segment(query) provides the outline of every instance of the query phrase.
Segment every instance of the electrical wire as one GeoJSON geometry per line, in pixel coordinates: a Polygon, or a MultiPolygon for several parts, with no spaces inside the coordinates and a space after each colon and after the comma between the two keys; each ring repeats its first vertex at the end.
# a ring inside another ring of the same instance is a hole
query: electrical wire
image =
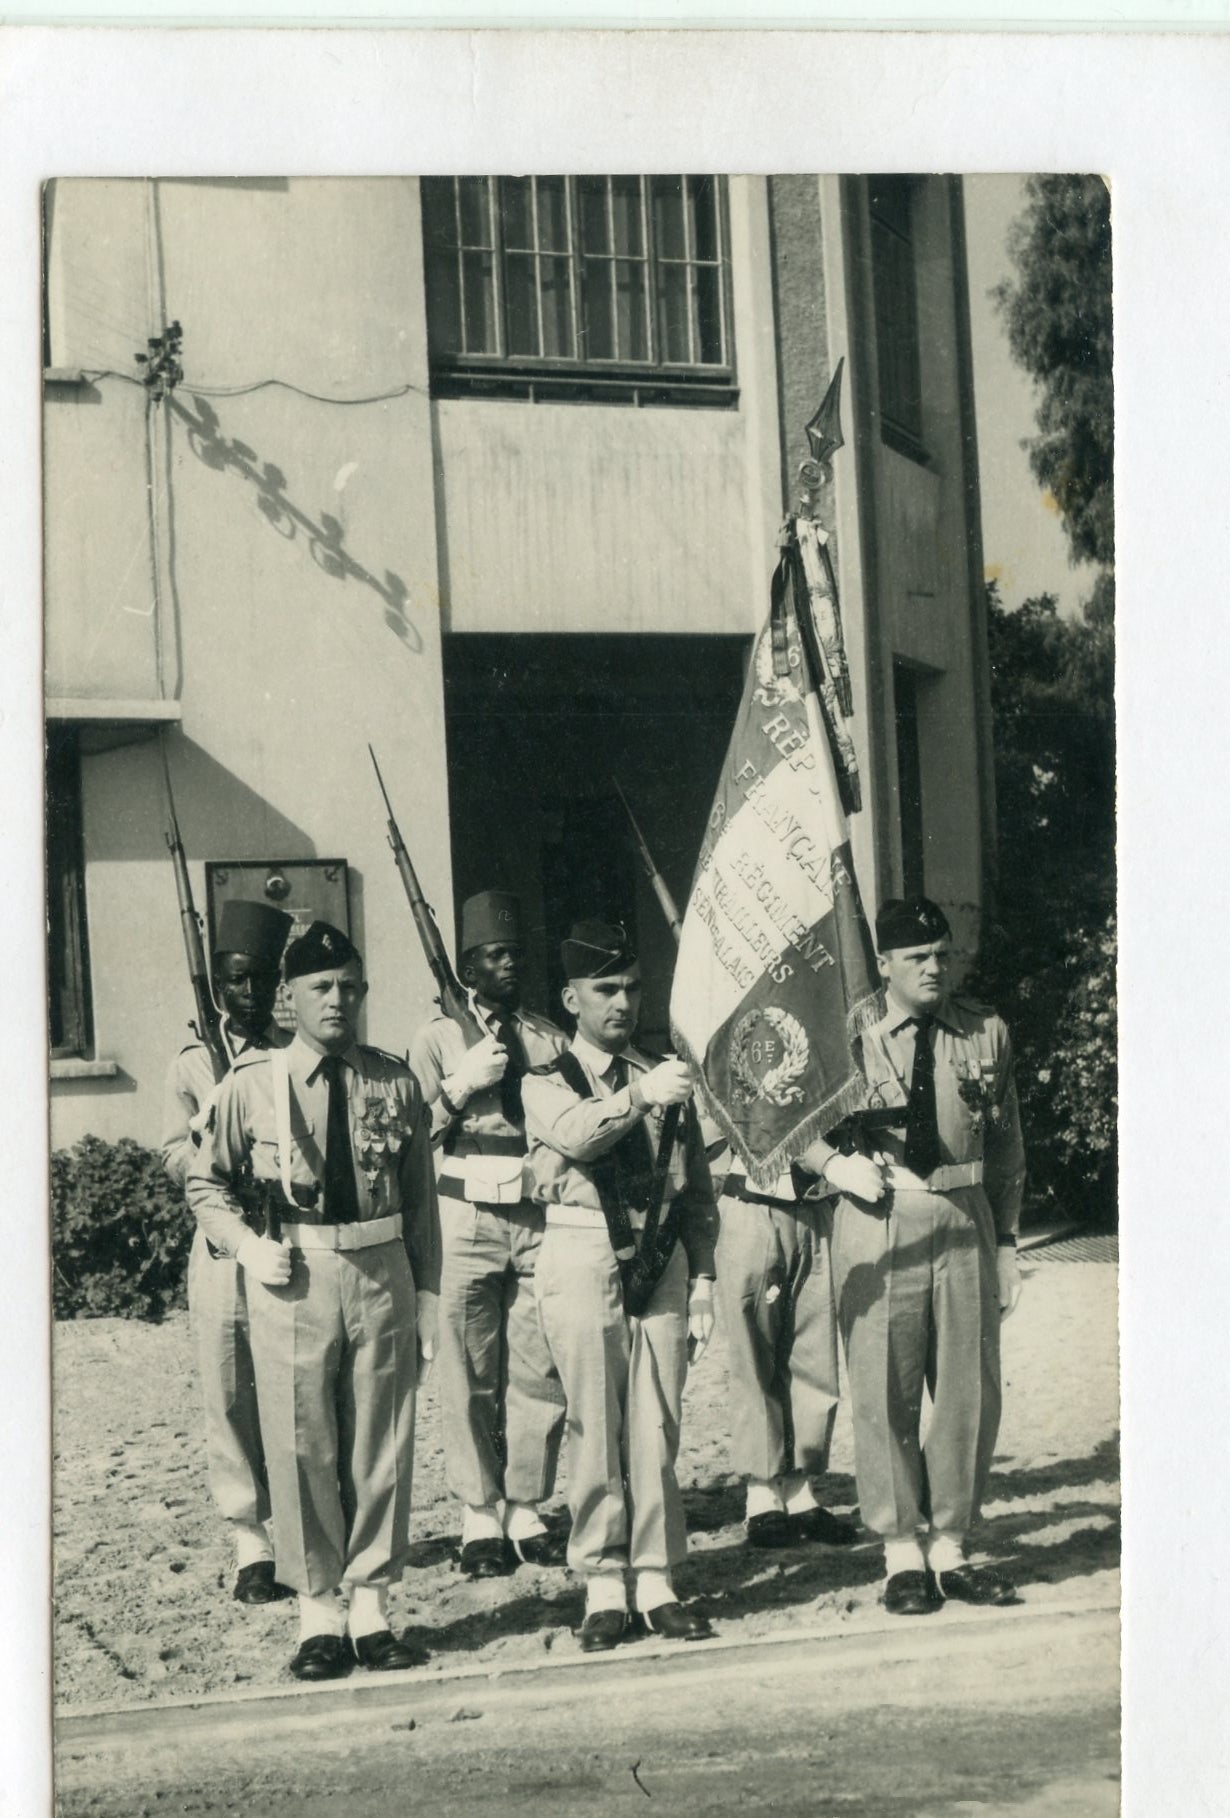
{"type": "MultiPolygon", "coordinates": [[[[386,391],[360,396],[331,396],[315,392],[284,379],[274,376],[232,387],[213,387],[194,383],[186,377],[174,389],[205,397],[231,397],[247,395],[269,387],[285,389],[316,402],[348,406],[390,401],[411,394],[430,397],[429,388],[408,383],[386,391]]],[[[145,388],[146,382],[141,376],[107,368],[86,368],[81,369],[85,379],[92,383],[101,379],[114,378],[145,388]]]]}

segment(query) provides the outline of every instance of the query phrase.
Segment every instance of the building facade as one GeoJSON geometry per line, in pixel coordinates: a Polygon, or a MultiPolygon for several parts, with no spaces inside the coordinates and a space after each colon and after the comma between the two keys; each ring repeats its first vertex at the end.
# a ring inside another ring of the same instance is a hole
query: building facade
{"type": "Polygon", "coordinates": [[[973,951],[993,825],[981,557],[960,180],[786,176],[60,181],[46,193],[45,579],[52,1145],[86,1134],[156,1141],[163,1075],[193,1012],[166,838],[165,758],[201,914],[238,891],[346,918],[372,978],[365,1038],[401,1053],[430,1007],[430,986],[392,860],[367,745],[374,747],[423,885],[451,948],[454,902],[485,885],[517,889],[527,910],[532,997],[547,1006],[558,986],[554,949],[571,916],[601,908],[635,923],[645,965],[647,1036],[664,1040],[673,945],[626,834],[619,782],[679,900],[685,898],[753,636],[766,613],[777,526],[796,495],[805,428],[843,354],[845,437],[823,513],[834,533],[867,804],[852,830],[864,900],[921,886],[949,907],[960,948],[973,951]]]}

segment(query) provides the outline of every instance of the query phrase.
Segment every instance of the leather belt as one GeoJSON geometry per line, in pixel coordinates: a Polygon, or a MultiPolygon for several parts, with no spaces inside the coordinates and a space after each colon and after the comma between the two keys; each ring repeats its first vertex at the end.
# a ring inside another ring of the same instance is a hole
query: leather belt
{"type": "Polygon", "coordinates": [[[402,1214],[397,1213],[379,1219],[338,1224],[320,1224],[286,1221],[282,1227],[283,1239],[292,1246],[307,1251],[353,1252],[390,1243],[401,1238],[403,1226],[402,1214]]]}
{"type": "Polygon", "coordinates": [[[729,1197],[746,1203],[766,1206],[793,1211],[797,1211],[799,1202],[795,1199],[788,1200],[755,1190],[743,1176],[729,1175],[722,1188],[722,1197],[729,1197]]]}
{"type": "Polygon", "coordinates": [[[471,1155],[522,1156],[526,1153],[526,1139],[522,1136],[491,1134],[473,1135],[459,1131],[455,1142],[445,1150],[451,1159],[461,1160],[471,1155]]]}
{"type": "Polygon", "coordinates": [[[891,1190],[941,1194],[957,1188],[979,1185],[983,1180],[983,1164],[980,1160],[958,1164],[940,1165],[924,1178],[905,1167],[893,1164],[885,1170],[885,1183],[891,1190]]]}
{"type": "MultiPolygon", "coordinates": [[[[548,1204],[545,1208],[545,1221],[547,1225],[600,1230],[605,1234],[607,1229],[604,1214],[600,1208],[579,1207],[556,1204],[548,1204]]],[[[644,1228],[646,1214],[643,1210],[629,1210],[629,1220],[634,1231],[644,1228]]]]}
{"type": "Polygon", "coordinates": [[[444,1197],[498,1212],[516,1211],[528,1204],[535,1205],[529,1194],[523,1192],[519,1200],[502,1202],[487,1200],[472,1200],[463,1181],[456,1176],[441,1174],[437,1180],[437,1197],[444,1197]]]}

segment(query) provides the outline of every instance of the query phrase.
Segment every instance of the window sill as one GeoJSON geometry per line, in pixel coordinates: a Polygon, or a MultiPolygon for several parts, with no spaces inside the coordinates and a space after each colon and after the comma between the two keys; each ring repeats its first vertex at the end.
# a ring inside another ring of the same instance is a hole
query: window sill
{"type": "Polygon", "coordinates": [[[121,1070],[118,1062],[106,1059],[85,1059],[77,1056],[50,1060],[50,1078],[52,1082],[80,1080],[97,1080],[118,1078],[121,1070]]]}
{"type": "Polygon", "coordinates": [[[700,378],[660,375],[592,373],[504,369],[493,366],[481,368],[441,367],[431,373],[430,388],[433,398],[465,398],[516,399],[533,402],[557,402],[639,407],[733,408],[738,404],[739,390],[729,374],[700,378]]]}

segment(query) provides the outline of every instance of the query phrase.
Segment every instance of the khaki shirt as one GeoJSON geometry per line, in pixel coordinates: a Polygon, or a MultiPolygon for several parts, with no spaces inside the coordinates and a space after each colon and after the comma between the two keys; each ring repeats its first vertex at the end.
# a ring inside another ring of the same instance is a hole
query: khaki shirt
{"type": "MultiPolygon", "coordinates": [[[[182,1049],[169,1068],[165,1085],[160,1150],[168,1174],[179,1187],[184,1187],[190,1163],[199,1145],[200,1133],[191,1127],[192,1121],[213,1098],[216,1084],[210,1052],[203,1042],[196,1040],[182,1049]]],[[[255,1049],[286,1047],[292,1039],[291,1034],[272,1022],[263,1036],[254,1042],[234,1038],[226,1018],[222,1019],[223,1040],[232,1060],[255,1049]]]]}
{"type": "MultiPolygon", "coordinates": [[[[435,1181],[432,1169],[428,1117],[418,1083],[405,1063],[374,1048],[353,1045],[343,1053],[360,1221],[402,1213],[404,1243],[418,1290],[439,1291],[441,1243],[435,1181]]],[[[233,1256],[248,1230],[234,1188],[248,1166],[257,1181],[277,1183],[282,1179],[269,1051],[253,1051],[239,1058],[218,1088],[213,1123],[191,1163],[187,1183],[188,1203],[210,1241],[224,1254],[233,1256]]],[[[286,1050],[289,1072],[292,1149],[290,1172],[292,1186],[318,1190],[315,1209],[289,1216],[327,1222],[329,1209],[322,1202],[329,1085],[320,1068],[324,1058],[296,1035],[286,1050]]]]}
{"type": "MultiPolygon", "coordinates": [[[[570,1043],[595,1096],[580,1099],[557,1071],[526,1075],[522,1083],[530,1163],[535,1179],[535,1197],[549,1207],[557,1205],[593,1215],[586,1221],[605,1229],[601,1201],[588,1164],[607,1153],[633,1126],[644,1124],[650,1162],[660,1135],[664,1113],[655,1108],[646,1113],[632,1105],[629,1085],[613,1092],[607,1077],[612,1057],[578,1036],[570,1043]]],[[[685,1144],[673,1148],[664,1199],[664,1205],[681,1192],[680,1234],[688,1257],[690,1277],[713,1276],[717,1218],[712,1183],[694,1108],[688,1105],[684,1113],[685,1144]]],[[[630,1075],[647,1072],[659,1063],[630,1045],[622,1054],[630,1075]]]]}
{"type": "MultiPolygon", "coordinates": [[[[963,998],[952,997],[933,1013],[937,1119],[943,1163],[983,1162],[983,1183],[999,1237],[1018,1234],[1025,1179],[1025,1158],[1009,1031],[1000,1016],[963,998]]],[[[888,996],[886,1014],[863,1034],[862,1043],[869,1106],[906,1107],[911,1085],[916,1031],[909,1013],[888,996]]],[[[904,1166],[905,1128],[875,1133],[874,1148],[895,1164],[904,1166]]],[[[807,1165],[819,1168],[834,1149],[822,1141],[808,1150],[807,1165]]]]}

